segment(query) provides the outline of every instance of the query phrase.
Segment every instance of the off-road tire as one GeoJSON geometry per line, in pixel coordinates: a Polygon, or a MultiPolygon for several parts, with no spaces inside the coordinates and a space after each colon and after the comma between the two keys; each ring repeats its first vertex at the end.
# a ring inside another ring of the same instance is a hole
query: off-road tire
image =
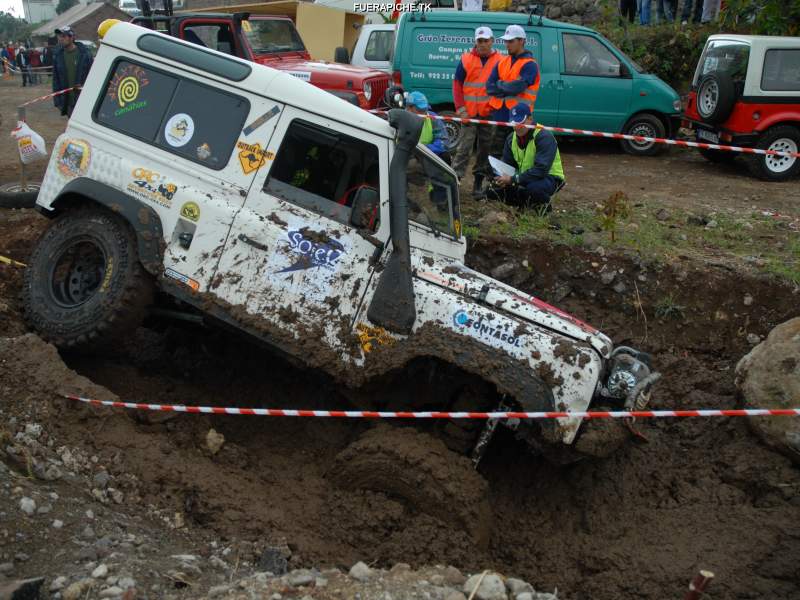
{"type": "MultiPolygon", "coordinates": [[[[781,157],[764,155],[748,155],[748,167],[753,175],[763,180],[770,181],[785,181],[797,175],[800,170],[800,159],[796,158],[781,157]],[[785,165],[784,170],[776,171],[769,166],[781,163],[785,165]],[[788,163],[782,163],[782,159],[794,162],[788,163]]],[[[769,149],[775,144],[774,150],[785,150],[797,152],[800,147],[800,128],[788,125],[781,125],[769,129],[759,137],[756,147],[762,149],[769,149]],[[781,140],[786,140],[782,144],[781,140]]]]}
{"type": "Polygon", "coordinates": [[[29,265],[25,272],[22,297],[26,320],[30,326],[48,341],[63,349],[84,350],[88,348],[101,348],[136,328],[144,318],[153,298],[154,283],[139,262],[135,234],[121,217],[105,209],[88,207],[71,211],[57,218],[40,239],[29,260],[29,265]],[[68,252],[82,250],[88,257],[71,258],[71,263],[57,269],[63,260],[68,260],[68,252]],[[67,282],[56,283],[59,278],[67,282]]]}
{"type": "Polygon", "coordinates": [[[448,450],[441,440],[411,428],[381,425],[368,431],[339,454],[327,474],[328,480],[345,490],[361,489],[384,493],[405,503],[410,510],[427,514],[465,531],[479,548],[487,548],[491,529],[491,509],[488,499],[488,484],[474,469],[469,460],[448,450]]]}
{"type": "MultiPolygon", "coordinates": [[[[622,133],[628,135],[637,135],[645,137],[653,137],[664,138],[666,134],[666,129],[664,124],[659,117],[649,113],[642,113],[633,116],[623,127],[622,133]]],[[[621,148],[627,153],[634,156],[655,156],[665,151],[665,145],[653,142],[644,142],[640,143],[629,140],[621,140],[621,148]]]]}
{"type": "Polygon", "coordinates": [[[701,156],[710,162],[716,164],[730,164],[734,163],[737,157],[737,153],[728,151],[704,149],[698,149],[701,156]]]}
{"type": "MultiPolygon", "coordinates": [[[[468,455],[476,445],[478,438],[486,423],[484,419],[446,419],[438,423],[438,435],[449,449],[463,455],[468,455]]],[[[486,405],[485,398],[489,395],[485,391],[472,386],[462,388],[457,392],[448,410],[452,412],[480,412],[494,409],[495,407],[486,405]]]]}
{"type": "MultiPolygon", "coordinates": [[[[442,121],[442,125],[447,133],[448,139],[446,146],[447,151],[453,156],[456,154],[461,138],[463,131],[463,127],[460,122],[446,121],[442,121]]],[[[444,111],[437,113],[441,116],[452,117],[458,117],[459,115],[452,111],[444,111]]]]}
{"type": "Polygon", "coordinates": [[[30,183],[24,190],[19,183],[7,183],[0,186],[0,208],[16,209],[17,208],[34,208],[40,187],[40,183],[30,183]]]}
{"type": "Polygon", "coordinates": [[[724,122],[730,115],[736,101],[736,89],[732,78],[726,73],[721,72],[708,74],[699,82],[696,95],[696,106],[698,114],[704,122],[711,124],[719,124],[724,122]]]}

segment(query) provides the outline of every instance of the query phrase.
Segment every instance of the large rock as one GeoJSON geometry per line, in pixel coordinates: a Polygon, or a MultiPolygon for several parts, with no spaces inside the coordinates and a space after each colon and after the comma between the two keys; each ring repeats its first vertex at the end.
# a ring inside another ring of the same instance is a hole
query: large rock
{"type": "Polygon", "coordinates": [[[506,587],[504,581],[499,575],[493,574],[488,574],[481,579],[481,574],[476,574],[469,578],[463,586],[463,592],[470,597],[474,592],[474,597],[478,600],[507,600],[506,587]]]}
{"type": "MultiPolygon", "coordinates": [[[[747,406],[754,408],[769,408],[773,409],[796,408],[800,405],[800,318],[794,318],[774,328],[766,339],[740,360],[736,368],[736,384],[747,406]]],[[[800,417],[760,417],[749,419],[750,424],[768,445],[790,456],[795,462],[800,463],[800,417]]]]}

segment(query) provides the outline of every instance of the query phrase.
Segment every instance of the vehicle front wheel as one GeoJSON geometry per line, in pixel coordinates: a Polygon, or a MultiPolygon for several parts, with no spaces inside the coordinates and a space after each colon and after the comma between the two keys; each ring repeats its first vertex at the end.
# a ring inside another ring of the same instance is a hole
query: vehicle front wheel
{"type": "Polygon", "coordinates": [[[0,208],[31,208],[35,206],[36,200],[42,184],[37,183],[29,183],[24,187],[19,183],[11,183],[0,185],[0,208]]]}
{"type": "Polygon", "coordinates": [[[120,216],[101,208],[84,208],[69,212],[55,220],[38,242],[25,273],[22,297],[26,319],[31,327],[45,339],[64,349],[82,349],[101,346],[129,332],[141,323],[153,298],[153,281],[140,265],[135,234],[120,216]]]}
{"type": "MultiPolygon", "coordinates": [[[[649,113],[643,113],[634,116],[627,122],[621,133],[628,135],[655,138],[661,138],[665,137],[666,129],[661,119],[654,115],[649,113]]],[[[665,150],[665,145],[660,143],[644,141],[624,140],[621,143],[623,150],[627,153],[636,156],[654,156],[661,153],[665,150]]]]}
{"type": "MultiPolygon", "coordinates": [[[[447,150],[454,156],[457,148],[459,144],[462,132],[462,126],[460,122],[446,121],[441,121],[447,133],[448,139],[446,146],[447,150]]],[[[458,117],[457,113],[450,111],[444,111],[437,114],[444,117],[458,117]]]]}
{"type": "MultiPolygon", "coordinates": [[[[800,158],[775,155],[748,155],[748,165],[752,174],[761,179],[769,181],[785,181],[795,176],[800,170],[800,158]]],[[[798,153],[800,146],[800,129],[786,124],[768,129],[758,140],[756,147],[760,149],[784,152],[798,153]]]]}

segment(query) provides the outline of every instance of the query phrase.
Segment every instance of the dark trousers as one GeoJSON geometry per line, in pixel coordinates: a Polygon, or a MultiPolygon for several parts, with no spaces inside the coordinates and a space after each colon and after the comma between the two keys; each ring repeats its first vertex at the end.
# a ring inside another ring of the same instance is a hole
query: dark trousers
{"type": "Polygon", "coordinates": [[[636,13],[636,0],[620,0],[620,12],[623,19],[627,19],[629,22],[633,23],[635,19],[636,13]]]}
{"type": "Polygon", "coordinates": [[[473,154],[473,147],[477,146],[477,152],[475,162],[473,166],[473,174],[476,180],[482,180],[485,175],[490,172],[488,157],[491,152],[496,128],[490,125],[464,124],[462,128],[462,136],[452,165],[460,180],[464,178],[470,160],[473,154]]]}
{"type": "Polygon", "coordinates": [[[701,18],[703,5],[703,0],[694,0],[694,9],[692,12],[692,0],[684,0],[684,3],[681,17],[682,21],[691,21],[699,24],[701,18]]]}
{"type": "Polygon", "coordinates": [[[22,86],[25,87],[30,82],[32,86],[32,77],[31,72],[29,67],[25,66],[20,68],[22,75],[22,86]]]}
{"type": "Polygon", "coordinates": [[[548,175],[541,179],[538,179],[528,183],[525,187],[514,185],[508,186],[504,188],[494,185],[490,186],[487,191],[487,195],[490,199],[502,201],[507,204],[524,208],[543,206],[548,206],[552,197],[561,181],[552,175],[548,175]]]}

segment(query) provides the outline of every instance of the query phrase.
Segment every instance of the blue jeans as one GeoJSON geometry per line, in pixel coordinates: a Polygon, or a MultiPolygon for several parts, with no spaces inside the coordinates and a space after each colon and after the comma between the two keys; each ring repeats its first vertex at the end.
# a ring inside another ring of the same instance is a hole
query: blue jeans
{"type": "Polygon", "coordinates": [[[672,0],[657,0],[657,12],[659,24],[667,22],[670,23],[674,21],[675,15],[674,13],[677,12],[677,5],[673,5],[672,0]]]}
{"type": "Polygon", "coordinates": [[[637,0],[637,5],[640,17],[640,25],[650,25],[650,20],[651,0],[637,0]]]}

